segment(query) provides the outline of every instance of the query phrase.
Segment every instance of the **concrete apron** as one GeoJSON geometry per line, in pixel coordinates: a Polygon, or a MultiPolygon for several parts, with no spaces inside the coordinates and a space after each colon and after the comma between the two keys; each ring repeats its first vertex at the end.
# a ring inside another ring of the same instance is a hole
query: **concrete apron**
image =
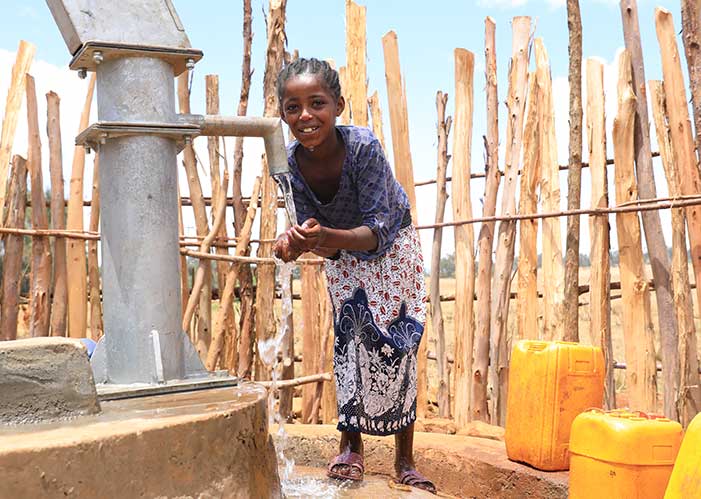
{"type": "Polygon", "coordinates": [[[57,423],[0,427],[0,497],[18,499],[26,498],[83,497],[118,498],[133,497],[217,497],[225,498],[281,497],[274,446],[268,432],[266,390],[258,385],[246,383],[237,387],[147,397],[102,403],[103,413],[57,423]]]}
{"type": "MultiPolygon", "coordinates": [[[[414,455],[418,470],[432,480],[438,488],[439,492],[460,497],[519,499],[530,497],[550,499],[566,499],[568,495],[568,472],[544,472],[507,460],[504,442],[465,436],[416,432],[414,439],[414,455]]],[[[306,425],[290,424],[285,427],[288,434],[286,457],[294,459],[297,465],[324,468],[338,451],[340,433],[331,425],[306,425]]],[[[394,437],[376,437],[363,435],[366,473],[394,477],[394,437]]]]}

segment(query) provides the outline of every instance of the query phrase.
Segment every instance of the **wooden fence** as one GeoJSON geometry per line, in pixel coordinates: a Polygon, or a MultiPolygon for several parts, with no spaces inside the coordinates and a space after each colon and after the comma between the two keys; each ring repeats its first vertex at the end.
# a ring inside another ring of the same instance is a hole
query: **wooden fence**
{"type": "MultiPolygon", "coordinates": [[[[410,125],[396,33],[389,31],[382,39],[395,174],[407,192],[418,229],[433,231],[428,336],[419,353],[418,414],[453,418],[458,429],[472,420],[503,424],[511,344],[518,339],[586,341],[602,347],[607,361],[605,403],[616,407],[615,360],[626,367],[622,402],[638,410],[659,411],[686,424],[700,408],[698,352],[691,289],[701,298],[701,288],[692,285],[687,264],[690,252],[695,283],[701,278],[701,183],[697,161],[701,104],[697,66],[698,15],[692,1],[682,1],[683,38],[689,67],[692,110],[697,127],[695,143],[672,14],[661,8],[654,13],[662,63],[662,80],[646,82],[635,1],[621,1],[622,27],[627,49],[619,56],[617,95],[604,94],[603,64],[591,58],[581,65],[581,25],[577,0],[567,0],[570,52],[570,115],[569,164],[558,166],[552,83],[547,50],[529,17],[513,18],[511,54],[501,62],[509,67],[504,137],[499,136],[495,21],[485,19],[485,82],[475,80],[475,52],[455,48],[454,118],[449,117],[448,93],[437,91],[437,178],[415,182],[409,140],[410,125]],[[455,293],[441,294],[440,260],[444,228],[452,227],[455,249],[455,293]],[[429,224],[418,215],[416,188],[436,184],[435,220],[429,224]],[[485,112],[487,129],[474,131],[484,135],[485,165],[473,166],[473,113],[485,112]],[[614,220],[620,257],[618,281],[611,278],[609,223],[614,220]],[[660,155],[670,196],[657,197],[652,159],[660,155]],[[663,208],[672,210],[672,250],[669,258],[658,215],[663,208]],[[579,284],[578,256],[581,250],[588,250],[592,263],[587,284],[579,284]],[[616,98],[617,108],[612,134],[605,133],[604,100],[616,98]],[[650,151],[646,94],[650,95],[659,153],[650,151]],[[581,167],[590,169],[591,199],[581,200],[581,167]],[[561,170],[568,170],[568,210],[561,210],[561,170]],[[580,248],[579,219],[587,216],[590,248],[580,248]],[[620,328],[611,320],[614,302],[622,309],[620,328]],[[475,104],[474,87],[485,88],[485,104],[475,104]],[[453,307],[452,336],[443,315],[447,306],[453,307]],[[614,356],[614,337],[622,340],[624,356],[614,356]],[[481,213],[471,203],[476,192],[484,196],[481,213]],[[569,220],[564,248],[559,219],[569,220]],[[650,270],[643,261],[643,236],[650,256],[650,270]],[[589,316],[589,331],[579,329],[581,317],[589,316]],[[606,158],[606,142],[613,142],[614,158],[606,158]],[[443,221],[449,198],[453,221],[443,221]],[[612,165],[614,192],[607,192],[612,165]],[[588,163],[581,160],[585,135],[588,163]],[[582,102],[582,81],[586,86],[586,102],[582,102]],[[652,290],[658,313],[653,317],[652,290]],[[501,141],[505,158],[497,157],[501,141]]],[[[99,338],[102,333],[99,267],[97,259],[99,211],[98,157],[95,163],[91,202],[83,199],[85,151],[79,146],[73,151],[69,200],[64,200],[62,133],[59,124],[59,96],[47,94],[50,200],[45,199],[42,176],[48,172],[42,159],[34,82],[30,74],[34,46],[21,41],[12,75],[0,140],[0,188],[0,206],[5,207],[1,230],[3,242],[0,339],[46,335],[99,338]],[[22,98],[26,100],[29,143],[26,158],[11,154],[22,98]],[[90,208],[89,227],[82,226],[85,207],[90,208]]],[[[275,267],[270,251],[277,229],[276,188],[263,163],[249,198],[241,192],[243,141],[236,139],[231,170],[223,140],[208,138],[208,159],[198,158],[192,145],[185,146],[179,173],[187,177],[188,192],[181,195],[181,263],[184,324],[208,369],[225,368],[243,377],[268,382],[271,373],[256,357],[256,343],[277,333],[275,267]],[[184,234],[182,219],[190,208],[195,219],[195,234],[184,234]],[[198,162],[209,164],[209,174],[200,178],[198,162]],[[224,224],[228,210],[233,209],[234,227],[224,224]],[[251,239],[253,224],[260,223],[259,239],[251,239]],[[189,276],[188,258],[198,263],[189,276]]],[[[300,417],[303,422],[331,422],[335,416],[334,384],[327,382],[332,368],[332,320],[321,259],[309,254],[300,259],[301,331],[290,319],[280,358],[283,371],[279,406],[285,418],[293,417],[295,387],[302,385],[300,417]]],[[[384,144],[382,117],[377,90],[368,98],[366,8],[346,0],[346,66],[338,68],[348,106],[339,121],[370,127],[384,144]]],[[[285,52],[285,0],[271,0],[268,16],[264,114],[272,117],[278,110],[274,81],[279,68],[293,56],[285,52]]],[[[242,83],[238,114],[246,115],[251,77],[251,4],[244,0],[242,83]]],[[[206,113],[219,113],[218,76],[207,75],[206,113]]],[[[180,112],[190,113],[188,73],[177,82],[180,112]]],[[[79,129],[87,127],[95,80],[87,92],[79,129]]]]}

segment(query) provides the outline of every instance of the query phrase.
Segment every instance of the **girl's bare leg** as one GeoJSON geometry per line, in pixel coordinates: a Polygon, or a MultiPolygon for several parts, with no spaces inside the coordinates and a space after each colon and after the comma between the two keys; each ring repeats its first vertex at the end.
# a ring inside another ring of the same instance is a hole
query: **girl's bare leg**
{"type": "MultiPolygon", "coordinates": [[[[395,469],[397,476],[401,478],[402,474],[416,469],[413,454],[413,447],[414,425],[413,423],[399,433],[395,434],[395,445],[396,449],[395,460],[395,469]]],[[[413,486],[435,493],[437,488],[428,480],[424,481],[419,481],[413,484],[413,486]]]]}

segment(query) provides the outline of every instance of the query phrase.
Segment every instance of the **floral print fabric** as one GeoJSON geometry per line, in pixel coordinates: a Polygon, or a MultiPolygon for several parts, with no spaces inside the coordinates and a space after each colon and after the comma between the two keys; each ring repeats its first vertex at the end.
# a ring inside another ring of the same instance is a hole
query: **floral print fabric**
{"type": "Polygon", "coordinates": [[[343,251],[339,259],[326,261],[329,290],[334,310],[334,369],[338,400],[339,430],[360,432],[377,435],[387,435],[397,433],[416,420],[417,371],[417,351],[424,330],[426,298],[423,263],[418,236],[413,225],[400,230],[397,237],[384,255],[373,260],[361,260],[343,251]]]}

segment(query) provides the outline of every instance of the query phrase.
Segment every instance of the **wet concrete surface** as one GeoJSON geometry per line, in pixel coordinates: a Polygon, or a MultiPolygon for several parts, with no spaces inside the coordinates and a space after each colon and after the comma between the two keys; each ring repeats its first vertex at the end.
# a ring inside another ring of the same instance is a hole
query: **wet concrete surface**
{"type": "Polygon", "coordinates": [[[294,470],[294,477],[283,483],[283,489],[286,499],[306,499],[310,498],[321,499],[379,498],[384,499],[420,499],[435,498],[438,496],[422,490],[396,484],[391,478],[381,475],[366,474],[362,482],[340,481],[326,477],[326,469],[301,466],[296,466],[294,470]]]}
{"type": "Polygon", "coordinates": [[[280,497],[276,458],[267,423],[267,391],[259,385],[247,383],[239,387],[199,391],[103,402],[103,413],[59,422],[0,427],[0,499],[11,498],[95,497],[106,498],[147,497],[280,497]]]}

